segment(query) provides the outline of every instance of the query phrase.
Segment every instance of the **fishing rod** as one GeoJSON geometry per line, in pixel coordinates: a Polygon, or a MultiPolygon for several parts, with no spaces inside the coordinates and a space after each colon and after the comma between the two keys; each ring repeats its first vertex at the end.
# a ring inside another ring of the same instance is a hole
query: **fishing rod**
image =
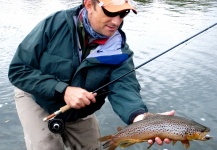
{"type": "MultiPolygon", "coordinates": [[[[109,85],[115,82],[121,78],[122,78],[133,72],[146,64],[152,61],[168,52],[181,45],[192,39],[197,36],[208,30],[217,25],[217,23],[216,23],[212,25],[199,32],[188,38],[179,43],[165,51],[152,58],[136,67],[128,72],[115,79],[100,87],[94,91],[92,92],[95,93],[96,93],[104,88],[109,85]]],[[[43,119],[43,121],[51,120],[52,119],[58,115],[58,114],[63,113],[70,109],[71,107],[68,105],[64,105],[66,106],[61,107],[59,110],[48,116],[43,119]]]]}

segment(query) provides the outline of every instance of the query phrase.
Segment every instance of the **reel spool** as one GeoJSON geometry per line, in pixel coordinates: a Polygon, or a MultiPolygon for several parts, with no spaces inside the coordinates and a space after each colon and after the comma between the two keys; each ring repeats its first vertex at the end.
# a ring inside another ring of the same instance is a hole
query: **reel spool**
{"type": "Polygon", "coordinates": [[[62,119],[57,119],[55,118],[48,121],[48,127],[51,132],[57,134],[59,134],[63,132],[65,128],[65,125],[62,119]]]}

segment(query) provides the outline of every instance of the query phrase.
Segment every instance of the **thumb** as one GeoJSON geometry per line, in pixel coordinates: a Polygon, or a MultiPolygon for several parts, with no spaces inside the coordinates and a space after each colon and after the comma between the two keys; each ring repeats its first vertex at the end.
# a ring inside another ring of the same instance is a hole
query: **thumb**
{"type": "Polygon", "coordinates": [[[168,115],[173,116],[175,114],[175,110],[171,110],[171,111],[160,113],[157,114],[164,115],[168,115]]]}

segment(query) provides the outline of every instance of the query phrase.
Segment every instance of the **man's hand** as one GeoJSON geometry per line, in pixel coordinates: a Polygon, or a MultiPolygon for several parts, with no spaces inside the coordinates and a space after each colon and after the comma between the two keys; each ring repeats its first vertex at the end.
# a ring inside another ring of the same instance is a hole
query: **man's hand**
{"type": "MultiPolygon", "coordinates": [[[[148,142],[151,146],[155,141],[158,145],[163,145],[163,141],[164,142],[168,144],[171,142],[170,139],[166,138],[162,141],[159,137],[156,137],[154,141],[152,140],[148,140],[148,142]]],[[[136,116],[133,122],[135,122],[139,121],[143,119],[145,114],[140,114],[142,115],[138,115],[137,118],[136,116]]],[[[169,115],[173,116],[175,113],[175,112],[173,109],[172,111],[161,113],[158,114],[163,115],[169,115]]]]}
{"type": "Polygon", "coordinates": [[[67,105],[68,105],[72,108],[79,109],[91,104],[91,102],[95,103],[96,102],[95,95],[96,97],[97,93],[92,94],[94,93],[89,92],[84,89],[78,87],[74,87],[68,86],[65,91],[64,98],[65,101],[67,105]]]}

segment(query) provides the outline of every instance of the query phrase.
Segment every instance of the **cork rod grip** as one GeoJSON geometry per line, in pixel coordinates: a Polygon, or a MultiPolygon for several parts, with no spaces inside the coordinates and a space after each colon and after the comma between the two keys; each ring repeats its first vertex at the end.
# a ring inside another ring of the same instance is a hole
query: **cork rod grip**
{"type": "Polygon", "coordinates": [[[59,110],[48,116],[43,119],[43,121],[46,121],[51,119],[58,115],[58,114],[63,113],[70,109],[71,107],[68,105],[64,105],[66,106],[61,107],[59,110]]]}
{"type": "Polygon", "coordinates": [[[68,105],[66,105],[62,107],[61,106],[60,111],[63,113],[70,109],[71,107],[68,105]]]}

